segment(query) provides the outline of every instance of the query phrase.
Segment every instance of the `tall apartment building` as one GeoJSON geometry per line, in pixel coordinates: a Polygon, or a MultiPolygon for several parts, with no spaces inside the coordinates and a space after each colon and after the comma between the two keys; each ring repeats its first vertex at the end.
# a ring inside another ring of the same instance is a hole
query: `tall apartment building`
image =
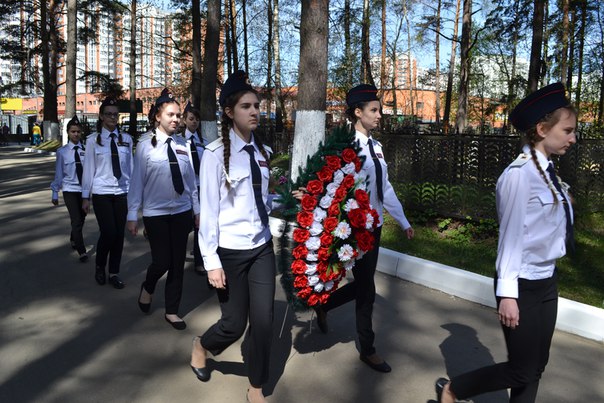
{"type": "MultiPolygon", "coordinates": [[[[387,57],[385,61],[385,71],[386,81],[383,86],[385,88],[391,88],[393,87],[392,83],[394,78],[394,87],[397,89],[404,89],[409,88],[411,83],[413,88],[417,88],[417,82],[418,72],[417,61],[414,55],[411,55],[410,60],[408,55],[405,53],[400,53],[393,64],[392,58],[387,57]]],[[[383,88],[380,82],[381,60],[381,56],[373,56],[370,60],[373,75],[375,83],[378,88],[383,88]]]]}

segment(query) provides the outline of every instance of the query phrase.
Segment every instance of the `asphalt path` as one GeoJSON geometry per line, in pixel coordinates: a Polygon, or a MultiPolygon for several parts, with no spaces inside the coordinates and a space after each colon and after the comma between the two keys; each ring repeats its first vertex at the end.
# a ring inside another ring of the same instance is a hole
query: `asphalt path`
{"type": "MultiPolygon", "coordinates": [[[[143,237],[126,236],[121,275],[127,285],[122,291],[108,285],[98,286],[94,280],[94,249],[98,228],[93,213],[87,217],[83,235],[92,255],[88,263],[80,263],[69,245],[69,218],[61,197],[58,208],[51,205],[49,185],[54,175],[54,157],[23,152],[23,147],[9,146],[0,149],[0,402],[74,402],[244,402],[248,382],[241,348],[248,342],[244,337],[219,356],[207,361],[213,375],[208,383],[199,382],[189,368],[192,337],[202,333],[219,318],[219,309],[215,293],[207,287],[205,278],[194,273],[192,257],[188,256],[185,270],[183,298],[180,313],[189,325],[185,331],[175,331],[163,319],[163,279],[159,283],[149,317],[140,313],[136,299],[150,259],[149,247],[143,237]]],[[[430,402],[434,399],[433,382],[440,376],[453,375],[506,359],[505,345],[494,310],[379,273],[376,277],[378,292],[374,313],[377,350],[394,367],[391,374],[375,373],[359,360],[354,328],[354,308],[351,303],[329,313],[329,334],[321,334],[312,323],[310,313],[293,313],[287,306],[282,289],[277,286],[270,382],[263,388],[269,402],[293,403],[370,402],[430,402]]],[[[541,383],[538,402],[604,402],[604,345],[562,332],[555,332],[550,359],[541,383]]],[[[502,403],[508,400],[506,390],[473,398],[475,403],[502,403]]]]}

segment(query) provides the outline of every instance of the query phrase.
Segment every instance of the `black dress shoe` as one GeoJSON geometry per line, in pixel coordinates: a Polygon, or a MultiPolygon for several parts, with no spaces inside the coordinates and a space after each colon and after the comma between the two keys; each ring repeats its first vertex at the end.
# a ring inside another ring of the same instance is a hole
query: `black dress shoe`
{"type": "Polygon", "coordinates": [[[106,275],[104,269],[99,269],[97,268],[95,272],[95,278],[96,282],[100,285],[102,285],[106,284],[106,275]]]}
{"type": "Polygon", "coordinates": [[[210,377],[210,372],[207,367],[199,368],[193,367],[191,364],[191,368],[197,377],[197,379],[203,382],[205,382],[209,381],[210,377]]]}
{"type": "Polygon", "coordinates": [[[125,287],[125,283],[116,275],[114,275],[109,277],[109,283],[113,285],[114,288],[118,289],[122,289],[125,287]]]}
{"type": "Polygon", "coordinates": [[[170,321],[165,315],[165,319],[174,329],[178,330],[182,330],[186,329],[186,324],[183,320],[179,321],[170,321]]]}
{"type": "Polygon", "coordinates": [[[382,361],[382,363],[378,364],[373,363],[367,356],[361,355],[360,356],[360,360],[376,371],[384,373],[387,373],[391,372],[391,367],[385,362],[387,361],[382,361]]]}
{"type": "Polygon", "coordinates": [[[83,263],[88,261],[88,254],[87,256],[86,252],[84,252],[79,254],[79,261],[83,263]]]}
{"type": "Polygon", "coordinates": [[[140,301],[144,287],[144,283],[145,285],[144,281],[141,285],[138,300],[138,305],[140,309],[143,313],[148,314],[150,310],[151,304],[151,302],[147,303],[143,303],[140,301]]]}
{"type": "Polygon", "coordinates": [[[449,380],[441,377],[436,380],[435,385],[435,390],[437,397],[437,402],[439,403],[441,402],[442,394],[444,390],[445,385],[449,382],[449,380]]]}
{"type": "Polygon", "coordinates": [[[313,307],[314,310],[316,314],[317,325],[322,333],[326,334],[327,332],[328,334],[327,313],[320,306],[318,307],[313,307]]]}

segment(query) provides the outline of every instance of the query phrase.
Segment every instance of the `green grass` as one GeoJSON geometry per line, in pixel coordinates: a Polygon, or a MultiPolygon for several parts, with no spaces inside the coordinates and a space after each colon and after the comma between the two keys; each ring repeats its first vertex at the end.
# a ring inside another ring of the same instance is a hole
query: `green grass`
{"type": "MultiPolygon", "coordinates": [[[[381,246],[414,256],[448,265],[490,277],[494,275],[497,246],[496,226],[491,222],[480,224],[467,223],[432,217],[427,218],[418,213],[415,217],[412,211],[409,218],[415,230],[415,238],[409,241],[393,219],[387,214],[382,233],[381,246]]],[[[572,258],[567,256],[558,261],[559,273],[559,292],[562,297],[604,309],[604,213],[592,213],[577,217],[575,231],[577,252],[572,258]]]]}

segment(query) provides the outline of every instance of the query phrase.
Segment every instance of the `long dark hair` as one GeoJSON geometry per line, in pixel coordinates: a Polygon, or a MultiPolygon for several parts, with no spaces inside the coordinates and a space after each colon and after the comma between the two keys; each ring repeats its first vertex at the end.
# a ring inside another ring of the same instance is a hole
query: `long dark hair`
{"type": "MultiPolygon", "coordinates": [[[[258,92],[251,89],[247,89],[232,94],[227,97],[224,104],[221,119],[221,134],[224,147],[223,150],[224,166],[227,176],[229,172],[230,158],[230,141],[229,132],[233,125],[233,120],[227,115],[226,110],[228,107],[232,111],[243,95],[247,93],[252,93],[258,96],[258,92]]],[[[254,132],[254,139],[267,163],[269,165],[269,156],[260,137],[254,132]]],[[[227,180],[227,187],[229,187],[229,183],[227,180]]]]}
{"type": "Polygon", "coordinates": [[[363,101],[355,103],[347,108],[345,112],[347,117],[351,121],[353,126],[355,125],[358,119],[355,114],[355,110],[358,109],[364,110],[365,106],[371,101],[363,101]]]}

